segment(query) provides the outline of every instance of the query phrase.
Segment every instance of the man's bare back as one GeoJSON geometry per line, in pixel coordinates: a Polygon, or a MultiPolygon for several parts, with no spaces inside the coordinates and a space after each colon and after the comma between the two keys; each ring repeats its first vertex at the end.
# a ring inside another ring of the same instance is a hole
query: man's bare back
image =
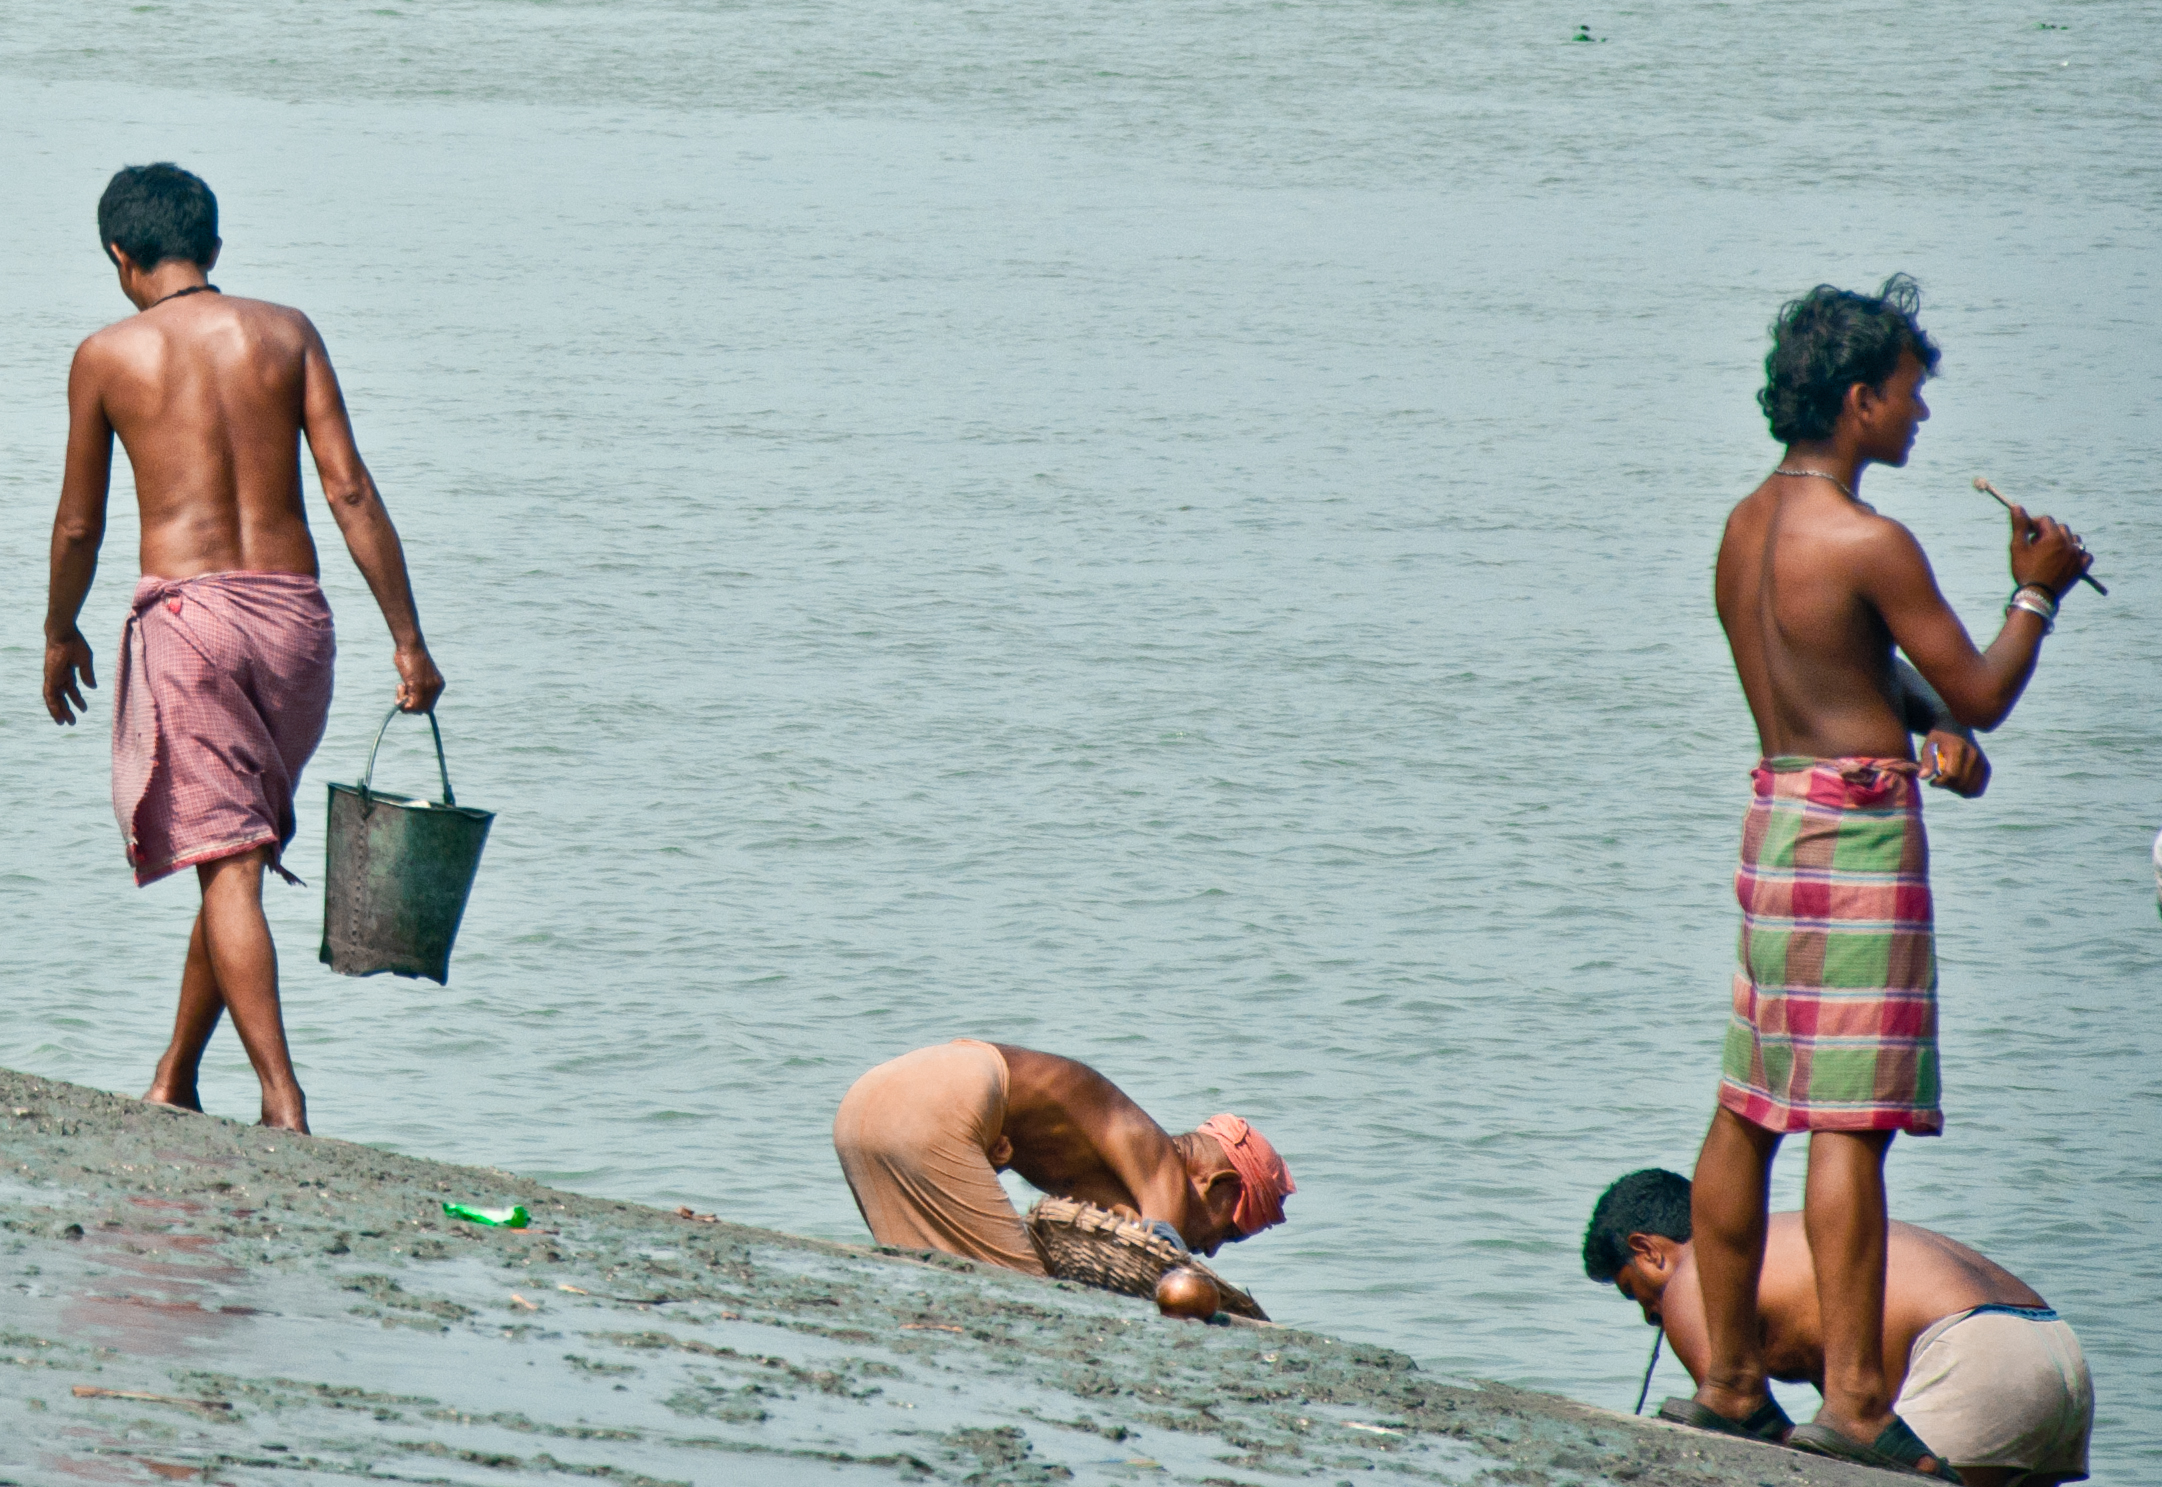
{"type": "Polygon", "coordinates": [[[78,351],[74,376],[86,404],[83,435],[94,442],[100,415],[128,450],[142,515],[141,570],[178,579],[218,571],[281,571],[317,575],[317,555],[305,519],[298,444],[309,415],[350,486],[351,438],[339,436],[341,401],[318,335],[301,312],[260,301],[203,292],[167,302],[96,333],[78,351]]]}
{"type": "Polygon", "coordinates": [[[122,291],[142,312],[91,335],[79,348],[69,377],[70,429],[62,496],[55,524],[52,602],[47,621],[46,704],[56,722],[71,723],[84,704],[75,675],[95,686],[90,649],[73,624],[95,572],[110,479],[112,439],[117,433],[133,467],[141,520],[140,568],[143,574],[178,579],[218,572],[283,572],[317,576],[319,563],[304,508],[298,449],[305,434],[332,514],[392,630],[400,705],[411,711],[429,711],[444,685],[421,636],[401,545],[356,445],[339,386],[321,337],[301,312],[261,301],[227,297],[207,286],[208,265],[170,258],[145,271],[116,253],[122,291]]]}
{"type": "Polygon", "coordinates": [[[1873,550],[1900,540],[1895,524],[1847,498],[1826,481],[1773,477],[1731,514],[1720,554],[1717,594],[1739,674],[1767,756],[1912,758],[1908,728],[1893,696],[1891,637],[1857,585],[1873,550]]]}
{"type": "MultiPolygon", "coordinates": [[[[1935,1231],[1895,1221],[1888,1224],[1882,1346],[1888,1388],[1897,1396],[1915,1340],[1934,1323],[1953,1314],[1989,1304],[2040,1308],[2048,1303],[2022,1280],[1971,1248],[1935,1231]]],[[[1825,1349],[1815,1270],[1802,1213],[1770,1215],[1757,1302],[1766,1370],[1774,1379],[1823,1385],[1825,1349]]],[[[1647,1319],[1663,1320],[1678,1357],[1700,1377],[1710,1350],[1692,1246],[1681,1245],[1671,1281],[1646,1309],[1647,1319]]]]}
{"type": "Polygon", "coordinates": [[[1222,1235],[1239,1192],[1235,1172],[1218,1151],[1204,1173],[1193,1173],[1169,1133],[1108,1079],[1077,1060],[999,1043],[1010,1077],[1004,1126],[1005,1160],[993,1165],[1009,1167],[1039,1189],[1145,1219],[1164,1219],[1187,1236],[1187,1242],[1212,1252],[1222,1235]]]}

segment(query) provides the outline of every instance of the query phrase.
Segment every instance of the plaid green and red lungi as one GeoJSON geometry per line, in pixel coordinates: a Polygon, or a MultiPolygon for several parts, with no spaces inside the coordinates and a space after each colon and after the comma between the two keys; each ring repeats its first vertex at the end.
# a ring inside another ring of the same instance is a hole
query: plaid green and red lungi
{"type": "Polygon", "coordinates": [[[1731,1020],[1724,1044],[1719,1103],[1760,1127],[1779,1132],[1814,1130],[1941,1132],[1933,910],[1916,764],[1901,759],[1776,757],[1757,766],[1735,889],[1743,915],[1731,1020]]]}

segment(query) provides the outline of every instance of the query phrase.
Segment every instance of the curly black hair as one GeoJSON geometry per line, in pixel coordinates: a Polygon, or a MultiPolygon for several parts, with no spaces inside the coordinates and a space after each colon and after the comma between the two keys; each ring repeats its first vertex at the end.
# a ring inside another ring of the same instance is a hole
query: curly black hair
{"type": "Polygon", "coordinates": [[[1645,1169],[1627,1175],[1611,1185],[1596,1203],[1583,1240],[1583,1260],[1587,1275],[1596,1282],[1609,1285],[1630,1259],[1629,1234],[1656,1235],[1687,1243],[1691,1236],[1691,1180],[1665,1169],[1645,1169]]]}
{"type": "Polygon", "coordinates": [[[1786,444],[1830,437],[1849,388],[1857,383],[1880,389],[1896,370],[1902,353],[1913,352],[1928,372],[1935,372],[1941,352],[1915,319],[1920,307],[1920,287],[1907,274],[1895,273],[1873,297],[1823,284],[1784,305],[1772,326],[1773,345],[1765,360],[1767,385],[1756,395],[1775,439],[1786,444]]]}

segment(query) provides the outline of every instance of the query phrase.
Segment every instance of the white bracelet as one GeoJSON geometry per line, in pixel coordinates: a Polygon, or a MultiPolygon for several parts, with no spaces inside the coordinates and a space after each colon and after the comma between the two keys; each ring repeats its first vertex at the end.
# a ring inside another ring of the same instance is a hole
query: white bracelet
{"type": "MultiPolygon", "coordinates": [[[[2029,611],[2043,615],[2047,618],[2054,619],[2060,610],[2060,602],[2057,597],[2047,586],[2036,583],[2022,583],[2013,590],[2014,598],[2022,594],[2030,595],[2033,600],[2047,609],[2029,611]]],[[[2008,600],[2006,608],[2007,614],[2013,606],[2012,601],[2008,600]]]]}
{"type": "Polygon", "coordinates": [[[2057,608],[2056,604],[2033,588],[2021,587],[2011,598],[2006,607],[2007,616],[2015,608],[2035,615],[2043,621],[2045,636],[2053,632],[2057,608]]]}

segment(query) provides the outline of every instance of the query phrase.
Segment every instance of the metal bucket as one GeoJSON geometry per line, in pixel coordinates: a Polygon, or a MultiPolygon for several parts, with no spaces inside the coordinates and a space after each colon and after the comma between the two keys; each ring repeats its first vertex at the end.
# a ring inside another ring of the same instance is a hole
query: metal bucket
{"type": "Polygon", "coordinates": [[[378,732],[361,785],[330,784],[325,911],[320,960],[341,974],[364,976],[387,972],[446,983],[450,956],[494,813],[457,805],[450,786],[439,727],[432,712],[428,715],[443,784],[440,802],[372,790],[372,773],[385,731],[401,710],[394,707],[378,732]]]}

